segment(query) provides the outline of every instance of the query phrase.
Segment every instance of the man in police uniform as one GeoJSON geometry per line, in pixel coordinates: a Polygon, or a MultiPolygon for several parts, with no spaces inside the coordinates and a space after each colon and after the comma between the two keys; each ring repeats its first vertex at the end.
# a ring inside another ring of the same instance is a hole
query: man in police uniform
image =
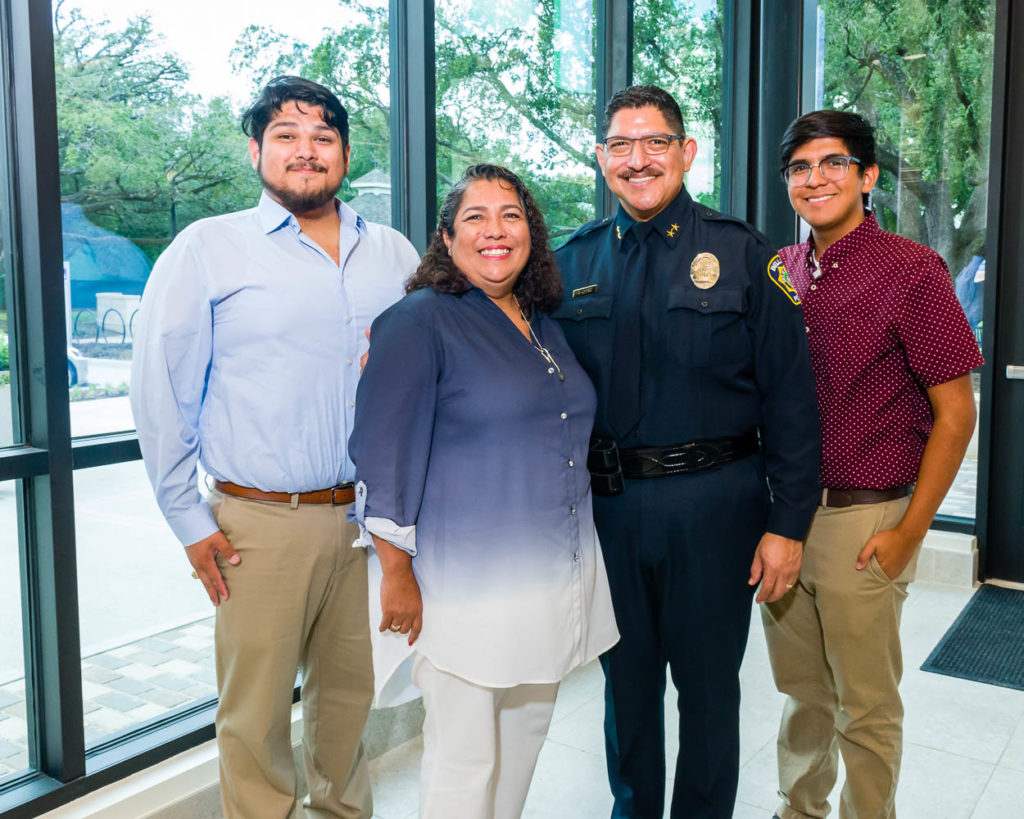
{"type": "Polygon", "coordinates": [[[680,745],[674,779],[671,817],[731,817],[735,798],[739,753],[739,671],[749,628],[751,589],[760,582],[759,602],[782,598],[797,580],[802,544],[817,502],[820,440],[813,380],[798,297],[766,239],[745,223],[693,202],[682,184],[698,147],[685,135],[679,106],[660,88],[635,86],[616,93],[605,110],[603,141],[596,146],[598,163],[621,205],[615,216],[583,225],[557,253],[566,286],[564,301],[556,314],[577,357],[592,377],[599,397],[591,461],[596,516],[622,639],[603,659],[607,679],[605,728],[609,775],[615,800],[613,816],[652,819],[663,816],[665,780],[663,701],[666,663],[679,693],[680,745]]]}

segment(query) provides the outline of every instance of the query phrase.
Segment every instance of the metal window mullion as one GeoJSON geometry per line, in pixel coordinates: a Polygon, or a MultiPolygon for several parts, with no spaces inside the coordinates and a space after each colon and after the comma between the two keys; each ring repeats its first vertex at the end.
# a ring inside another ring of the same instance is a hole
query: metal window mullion
{"type": "Polygon", "coordinates": [[[391,126],[392,212],[393,225],[405,234],[422,255],[436,226],[436,130],[435,107],[436,86],[434,8],[433,0],[390,0],[389,10],[391,126]]]}
{"type": "Polygon", "coordinates": [[[792,244],[796,235],[796,218],[778,174],[778,147],[782,136],[791,121],[800,114],[802,80],[801,61],[803,38],[816,35],[816,27],[809,32],[805,30],[805,10],[802,3],[793,3],[789,0],[762,0],[760,12],[760,61],[755,174],[755,208],[751,221],[777,246],[792,244]]]}
{"type": "MultiPolygon", "coordinates": [[[[633,79],[633,24],[634,0],[596,0],[595,104],[595,134],[600,135],[604,109],[608,101],[615,92],[630,85],[633,79]]],[[[616,202],[606,184],[602,174],[595,170],[596,185],[595,192],[595,218],[602,218],[615,212],[616,202]]]]}
{"type": "Polygon", "coordinates": [[[26,444],[49,453],[48,473],[29,476],[19,483],[19,524],[26,661],[26,702],[32,767],[64,783],[85,773],[80,652],[69,407],[68,402],[60,200],[54,59],[51,4],[42,0],[9,0],[10,87],[5,89],[15,165],[12,177],[13,209],[17,214],[18,265],[13,274],[20,278],[21,312],[25,320],[19,342],[29,377],[21,381],[26,388],[20,397],[26,444]]]}
{"type": "Polygon", "coordinates": [[[721,197],[720,203],[722,211],[746,220],[753,218],[754,202],[752,191],[756,170],[751,160],[752,146],[756,145],[758,54],[757,18],[756,6],[744,0],[725,0],[723,12],[723,45],[721,197]]]}

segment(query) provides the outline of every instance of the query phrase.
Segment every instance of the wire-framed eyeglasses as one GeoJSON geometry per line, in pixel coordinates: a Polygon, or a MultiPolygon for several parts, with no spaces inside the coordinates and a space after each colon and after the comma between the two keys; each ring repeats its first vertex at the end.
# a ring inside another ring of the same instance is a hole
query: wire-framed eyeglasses
{"type": "Polygon", "coordinates": [[[674,140],[685,140],[686,136],[673,134],[659,134],[650,134],[640,137],[616,136],[607,137],[603,142],[606,150],[610,156],[625,156],[632,153],[634,143],[639,142],[644,152],[649,155],[657,155],[666,153],[674,140]]]}
{"type": "Polygon", "coordinates": [[[823,178],[828,181],[838,182],[846,178],[851,163],[862,164],[858,158],[842,155],[831,155],[824,158],[817,163],[795,162],[781,169],[781,173],[788,186],[795,187],[806,185],[810,183],[814,169],[818,168],[823,178]]]}

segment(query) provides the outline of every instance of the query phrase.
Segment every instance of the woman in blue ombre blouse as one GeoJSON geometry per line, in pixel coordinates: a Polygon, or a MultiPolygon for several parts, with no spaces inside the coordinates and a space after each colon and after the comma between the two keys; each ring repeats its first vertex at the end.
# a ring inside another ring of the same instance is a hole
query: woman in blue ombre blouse
{"type": "Polygon", "coordinates": [[[357,466],[356,516],[371,536],[383,569],[380,631],[403,635],[415,652],[412,680],[424,694],[425,714],[420,816],[425,818],[500,819],[520,816],[538,754],[546,734],[559,681],[572,669],[595,658],[618,640],[601,552],[593,522],[586,460],[596,401],[591,383],[570,352],[559,326],[545,314],[559,304],[561,286],[539,208],[519,178],[503,167],[481,165],[470,167],[445,199],[429,249],[407,288],[408,295],[373,322],[371,353],[359,386],[350,452],[357,466]]]}

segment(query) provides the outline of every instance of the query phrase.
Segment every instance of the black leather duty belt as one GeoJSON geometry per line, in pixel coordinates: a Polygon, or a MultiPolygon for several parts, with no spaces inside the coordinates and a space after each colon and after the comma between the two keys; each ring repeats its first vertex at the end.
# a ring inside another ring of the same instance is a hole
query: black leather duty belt
{"type": "Polygon", "coordinates": [[[592,491],[598,496],[614,496],[624,491],[624,479],[643,479],[698,472],[754,454],[759,449],[759,438],[756,428],[740,436],[698,440],[666,447],[644,447],[619,450],[614,439],[596,437],[591,440],[588,462],[591,478],[592,491]]]}

